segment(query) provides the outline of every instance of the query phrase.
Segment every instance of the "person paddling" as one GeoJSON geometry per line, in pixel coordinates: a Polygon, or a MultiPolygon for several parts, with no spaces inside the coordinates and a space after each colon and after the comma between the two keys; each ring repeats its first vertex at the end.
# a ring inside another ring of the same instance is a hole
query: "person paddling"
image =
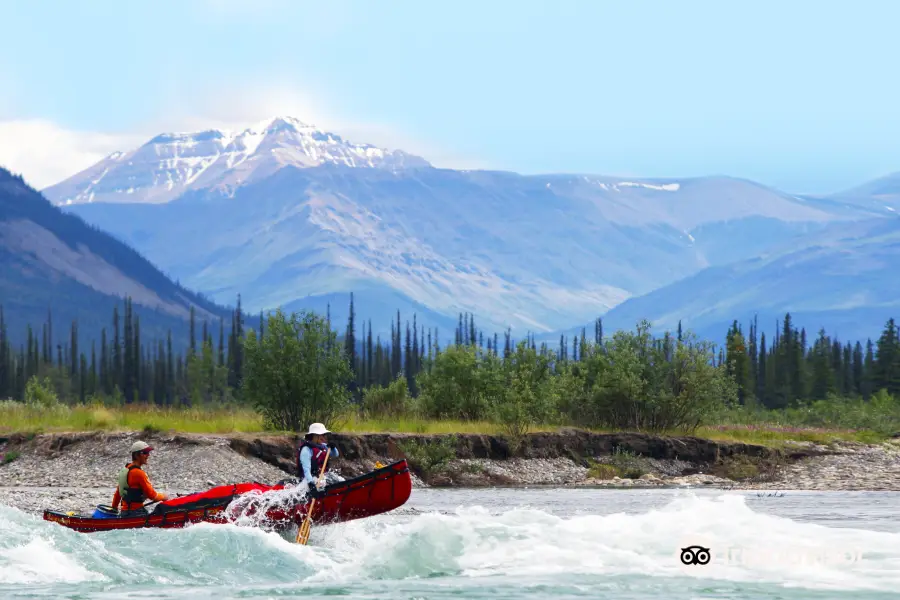
{"type": "Polygon", "coordinates": [[[169,499],[166,495],[155,491],[150,482],[147,474],[142,470],[142,466],[147,464],[152,447],[142,441],[136,441],[131,448],[131,462],[118,472],[118,485],[115,491],[111,505],[114,510],[118,508],[121,501],[120,516],[146,515],[146,511],[143,507],[143,503],[148,499],[155,501],[163,501],[169,499]]]}
{"type": "MultiPolygon", "coordinates": [[[[331,433],[321,422],[311,424],[303,442],[298,446],[297,465],[298,474],[302,483],[306,483],[308,487],[308,492],[314,492],[326,455],[330,453],[330,457],[334,458],[340,456],[337,448],[327,446],[327,434],[331,433]]],[[[326,480],[337,481],[343,481],[342,477],[331,471],[331,460],[326,467],[326,480]]]]}

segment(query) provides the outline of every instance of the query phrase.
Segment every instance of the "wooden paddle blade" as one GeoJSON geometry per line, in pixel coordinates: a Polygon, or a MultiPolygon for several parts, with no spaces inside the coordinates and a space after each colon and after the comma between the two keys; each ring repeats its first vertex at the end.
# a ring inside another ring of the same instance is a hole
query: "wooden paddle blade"
{"type": "Polygon", "coordinates": [[[307,544],[310,533],[312,508],[313,509],[315,502],[315,498],[311,502],[305,519],[298,530],[298,533],[296,543],[303,545],[307,544]]]}
{"type": "MultiPolygon", "coordinates": [[[[312,513],[315,503],[315,498],[313,498],[307,511],[306,518],[298,531],[296,543],[303,545],[307,543],[309,536],[311,524],[311,519],[312,513]]],[[[328,460],[330,453],[330,449],[326,454],[319,476],[316,487],[323,481],[328,460]]]]}

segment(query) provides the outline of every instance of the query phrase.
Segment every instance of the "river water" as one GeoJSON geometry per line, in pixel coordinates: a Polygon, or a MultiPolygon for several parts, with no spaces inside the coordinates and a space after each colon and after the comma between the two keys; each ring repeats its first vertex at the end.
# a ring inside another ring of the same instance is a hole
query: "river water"
{"type": "Polygon", "coordinates": [[[82,534],[0,505],[0,598],[155,598],[344,598],[401,599],[474,598],[540,598],[667,599],[712,598],[746,599],[897,598],[900,593],[900,492],[785,492],[783,497],[758,497],[763,492],[726,492],[710,490],[529,489],[415,490],[406,507],[420,510],[313,529],[308,547],[295,545],[289,533],[282,536],[250,527],[202,524],[182,530],[151,530],[82,534]],[[682,564],[682,548],[700,545],[711,550],[708,564],[682,564]]]}

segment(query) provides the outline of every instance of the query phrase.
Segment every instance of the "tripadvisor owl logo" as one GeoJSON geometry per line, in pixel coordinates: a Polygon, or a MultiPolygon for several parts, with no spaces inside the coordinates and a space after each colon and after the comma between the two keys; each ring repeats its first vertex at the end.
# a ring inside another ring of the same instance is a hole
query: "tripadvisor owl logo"
{"type": "Polygon", "coordinates": [[[698,545],[694,545],[682,548],[681,547],[680,556],[681,562],[685,565],[705,565],[709,563],[711,559],[710,548],[698,545]]]}

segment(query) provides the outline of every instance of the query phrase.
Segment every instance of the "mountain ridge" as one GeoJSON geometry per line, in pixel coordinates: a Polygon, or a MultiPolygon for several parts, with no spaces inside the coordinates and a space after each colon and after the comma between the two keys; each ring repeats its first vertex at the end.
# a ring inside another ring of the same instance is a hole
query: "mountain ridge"
{"type": "MultiPolygon", "coordinates": [[[[240,292],[251,310],[319,303],[317,298],[369,289],[376,304],[392,299],[434,311],[435,320],[469,312],[493,330],[552,332],[600,316],[628,299],[638,297],[711,267],[763,255],[837,223],[850,223],[873,217],[873,208],[840,199],[796,196],[747,179],[727,176],[676,178],[636,178],[568,174],[522,175],[508,171],[441,169],[424,162],[384,162],[384,168],[331,159],[313,164],[281,159],[303,149],[297,137],[278,138],[279,124],[271,144],[257,143],[254,153],[225,171],[204,170],[184,190],[159,177],[145,201],[119,190],[100,201],[68,203],[67,190],[86,189],[102,170],[100,164],[46,190],[55,202],[132,245],[178,279],[222,302],[240,292]]],[[[152,188],[153,172],[139,174],[152,188]]],[[[284,120],[285,132],[303,128],[284,120]]]]}
{"type": "MultiPolygon", "coordinates": [[[[604,325],[611,330],[633,327],[638,320],[647,319],[659,330],[675,331],[680,320],[683,330],[692,330],[700,336],[719,340],[724,339],[726,328],[736,319],[744,326],[756,316],[771,335],[777,329],[773,324],[787,313],[810,333],[821,328],[853,340],[876,336],[887,319],[900,313],[900,286],[892,278],[880,276],[900,257],[900,217],[871,219],[850,224],[832,225],[806,238],[806,243],[794,248],[786,245],[770,254],[710,268],[644,295],[627,300],[603,315],[604,325]]],[[[590,324],[556,332],[547,338],[572,335],[590,324]]]]}
{"type": "Polygon", "coordinates": [[[77,320],[81,327],[92,334],[107,320],[114,306],[119,306],[129,296],[144,319],[142,324],[163,339],[168,328],[181,340],[181,329],[186,328],[192,306],[199,324],[206,320],[218,325],[220,318],[229,319],[229,311],[171,280],[138,252],[107,233],[87,224],[78,216],[65,213],[24,182],[22,178],[0,167],[0,255],[3,259],[0,269],[0,299],[11,336],[21,340],[26,324],[36,325],[45,321],[48,310],[61,322],[67,324],[77,320]]]}

